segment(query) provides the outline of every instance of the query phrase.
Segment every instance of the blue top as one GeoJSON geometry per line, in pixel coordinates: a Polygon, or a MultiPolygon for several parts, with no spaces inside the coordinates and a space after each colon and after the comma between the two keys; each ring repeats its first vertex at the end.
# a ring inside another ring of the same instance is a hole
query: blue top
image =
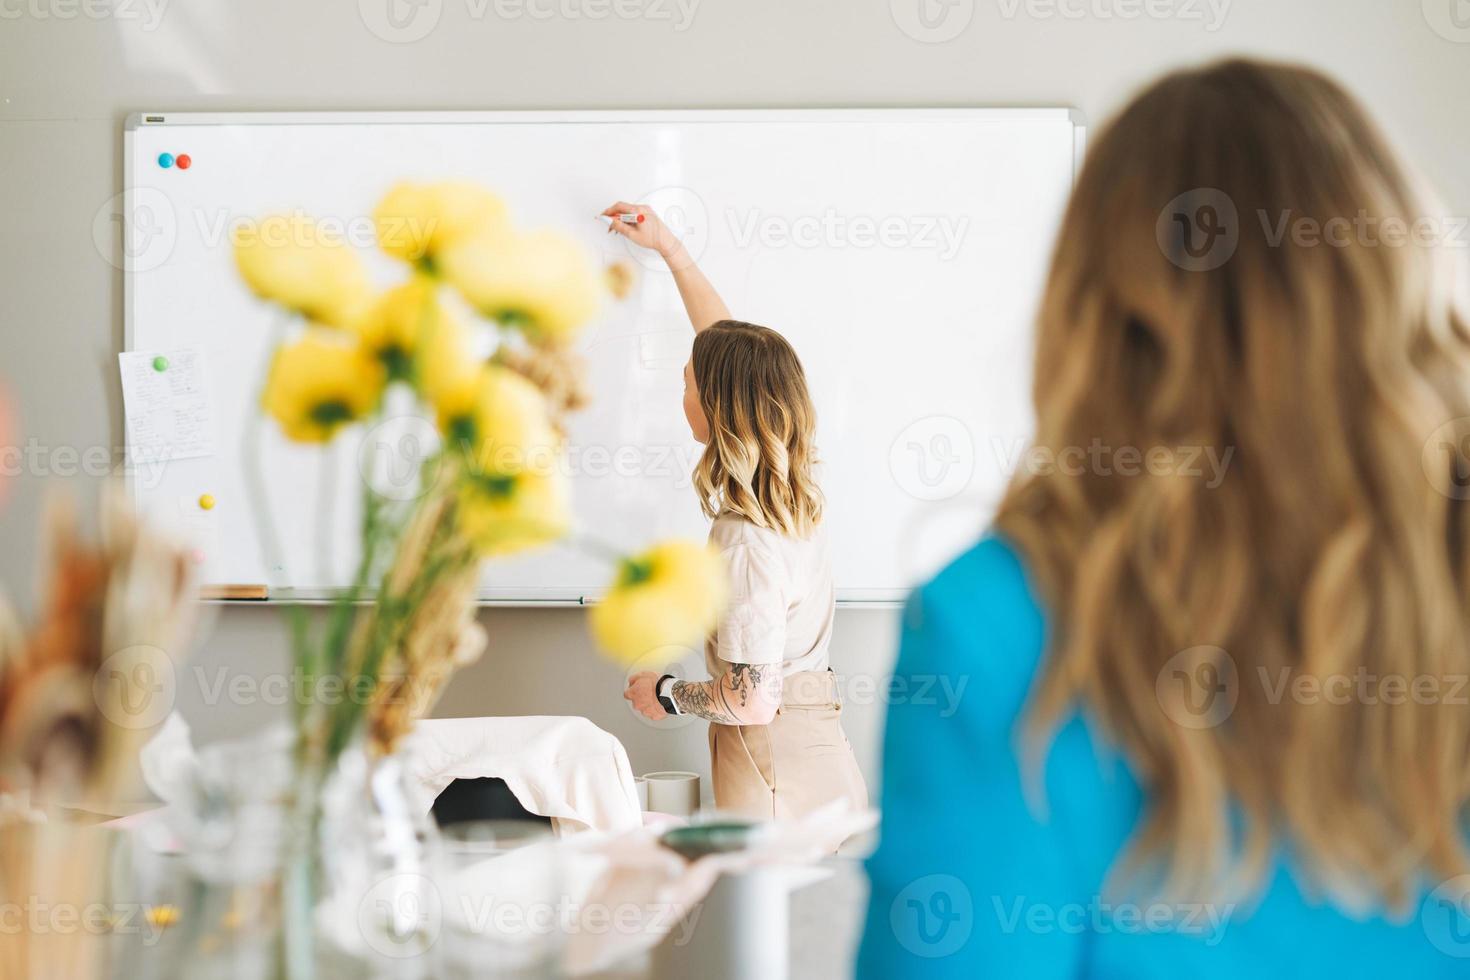
{"type": "Polygon", "coordinates": [[[1018,556],[1002,539],[986,538],[914,594],[907,605],[885,732],[881,843],[867,866],[873,889],[857,970],[859,978],[1076,978],[1351,977],[1470,978],[1470,874],[1439,886],[1398,922],[1371,911],[1356,918],[1304,892],[1287,863],[1277,860],[1251,906],[1114,905],[1102,892],[1105,877],[1139,818],[1144,797],[1126,762],[1076,717],[1061,727],[1045,764],[1045,816],[1033,811],[1024,795],[1015,737],[1044,648],[1045,620],[1018,556]]]}

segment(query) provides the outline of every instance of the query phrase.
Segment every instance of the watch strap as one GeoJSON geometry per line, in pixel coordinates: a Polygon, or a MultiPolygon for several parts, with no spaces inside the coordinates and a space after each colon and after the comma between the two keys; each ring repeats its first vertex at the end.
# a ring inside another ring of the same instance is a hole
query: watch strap
{"type": "Polygon", "coordinates": [[[670,674],[664,674],[655,685],[655,693],[657,699],[666,712],[672,715],[677,715],[681,713],[672,698],[672,687],[677,678],[670,674]]]}

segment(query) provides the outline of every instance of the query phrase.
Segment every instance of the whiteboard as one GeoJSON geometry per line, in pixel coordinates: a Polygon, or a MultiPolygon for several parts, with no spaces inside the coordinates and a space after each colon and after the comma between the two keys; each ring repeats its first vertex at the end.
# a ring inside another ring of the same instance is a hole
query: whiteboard
{"type": "MultiPolygon", "coordinates": [[[[347,583],[355,557],[360,429],[349,430],[332,450],[289,444],[267,423],[260,448],[281,554],[268,568],[244,490],[241,443],[257,398],[277,312],[251,295],[236,274],[228,241],[232,223],[294,210],[336,222],[355,240],[380,196],[397,180],[474,179],[506,198],[520,227],[550,227],[574,236],[603,261],[630,260],[638,274],[629,299],[608,305],[579,341],[589,365],[593,405],[571,421],[567,458],[579,528],[616,548],[636,549],[657,538],[708,533],[688,476],[699,451],[681,414],[682,370],[693,338],[671,278],[657,260],[606,234],[594,215],[616,199],[647,201],[680,233],[737,318],[773,326],[789,338],[804,363],[819,419],[817,439],[839,602],[891,601],[942,564],[982,529],[1030,433],[1030,330],[1056,228],[1080,158],[1084,131],[1075,110],[989,109],[463,113],[137,113],[125,126],[125,349],[134,352],[200,351],[215,449],[211,455],[135,465],[130,480],[138,508],[191,538],[207,583],[272,585],[272,599],[318,599],[347,583]],[[162,153],[190,157],[188,170],[158,165],[162,153]]],[[[604,591],[613,573],[604,558],[561,545],[486,565],[483,599],[521,603],[588,601],[604,591]]],[[[403,266],[372,248],[369,237],[361,250],[373,276],[384,288],[403,280],[403,266]]]]}

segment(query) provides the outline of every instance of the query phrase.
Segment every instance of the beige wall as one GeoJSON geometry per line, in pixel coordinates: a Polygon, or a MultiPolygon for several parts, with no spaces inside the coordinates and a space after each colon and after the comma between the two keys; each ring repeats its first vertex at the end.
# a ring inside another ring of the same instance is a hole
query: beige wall
{"type": "MultiPolygon", "coordinates": [[[[1453,0],[1062,0],[1069,17],[1047,0],[924,0],[950,18],[927,30],[916,17],[918,0],[556,0],[424,0],[410,29],[433,26],[419,40],[387,40],[386,0],[0,0],[0,372],[22,417],[23,434],[42,448],[9,484],[0,522],[0,578],[24,605],[32,602],[36,525],[44,492],[58,484],[89,492],[94,480],[56,475],[79,464],[69,453],[105,452],[121,443],[114,356],[121,343],[120,276],[93,244],[93,219],[121,185],[120,134],[123,114],[136,109],[288,109],[900,106],[993,104],[1074,105],[1097,122],[1138,83],[1169,66],[1234,51],[1301,59],[1329,68],[1358,92],[1441,188],[1454,214],[1470,215],[1470,112],[1470,29],[1457,33],[1449,16],[1453,0]],[[1133,10],[1175,15],[1122,18],[1133,10]],[[954,33],[936,44],[914,38],[954,33]]],[[[632,718],[620,700],[621,674],[592,655],[578,610],[495,610],[483,617],[492,634],[493,655],[457,680],[442,713],[584,713],[625,740],[637,770],[703,764],[701,727],[659,733],[632,718]]],[[[250,678],[281,670],[284,636],[273,609],[224,610],[197,660],[206,682],[187,671],[178,703],[205,739],[249,730],[277,710],[252,699],[209,694],[220,676],[250,678]]],[[[880,678],[891,662],[896,621],[891,611],[840,613],[835,661],[847,674],[880,678]]],[[[882,699],[860,697],[848,714],[849,731],[871,771],[882,699]]]]}

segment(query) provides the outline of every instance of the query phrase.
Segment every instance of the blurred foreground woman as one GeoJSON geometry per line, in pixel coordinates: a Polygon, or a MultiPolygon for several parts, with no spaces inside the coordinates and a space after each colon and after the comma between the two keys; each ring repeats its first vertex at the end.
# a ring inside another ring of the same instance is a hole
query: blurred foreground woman
{"type": "Polygon", "coordinates": [[[1354,100],[1317,72],[1234,60],[1163,78],[1131,103],[1092,147],[1061,229],[1039,318],[1034,384],[1038,433],[987,537],[909,600],[897,673],[911,689],[938,676],[966,692],[953,712],[916,699],[890,707],[885,747],[882,842],[869,864],[872,893],[860,977],[1445,977],[1470,975],[1470,869],[1465,822],[1470,780],[1470,388],[1470,332],[1454,301],[1455,223],[1437,221],[1406,170],[1354,100]]]}

